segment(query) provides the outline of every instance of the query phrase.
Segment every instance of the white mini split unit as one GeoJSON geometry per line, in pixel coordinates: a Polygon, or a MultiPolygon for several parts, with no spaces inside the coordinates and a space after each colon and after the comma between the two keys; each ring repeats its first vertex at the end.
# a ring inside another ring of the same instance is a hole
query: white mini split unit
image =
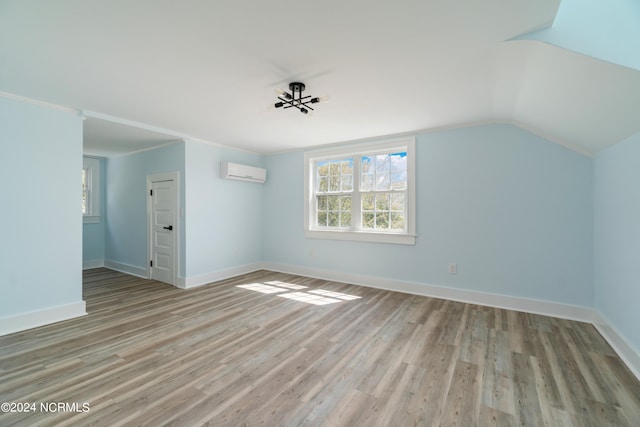
{"type": "Polygon", "coordinates": [[[229,162],[221,162],[221,177],[225,179],[245,181],[257,183],[264,183],[266,179],[266,170],[262,168],[259,168],[246,165],[229,162]]]}

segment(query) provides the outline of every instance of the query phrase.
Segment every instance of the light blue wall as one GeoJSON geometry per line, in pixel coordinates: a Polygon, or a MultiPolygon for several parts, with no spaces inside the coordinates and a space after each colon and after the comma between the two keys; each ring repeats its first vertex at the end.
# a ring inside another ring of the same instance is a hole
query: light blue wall
{"type": "Polygon", "coordinates": [[[147,238],[146,176],[151,174],[176,171],[180,172],[180,206],[183,213],[178,226],[180,234],[179,277],[186,278],[209,274],[235,267],[260,262],[262,258],[261,231],[262,189],[260,185],[243,182],[224,180],[220,178],[219,165],[221,160],[231,161],[259,166],[263,159],[257,155],[192,141],[186,141],[162,148],[126,156],[109,159],[107,163],[106,192],[107,217],[105,257],[107,261],[146,270],[148,261],[147,238]]]}
{"type": "Polygon", "coordinates": [[[638,306],[640,299],[640,132],[634,136],[626,140],[598,153],[595,160],[595,277],[596,307],[640,354],[640,311],[638,306]]]}
{"type": "Polygon", "coordinates": [[[260,167],[262,163],[262,156],[191,141],[186,142],[186,177],[185,181],[186,193],[186,277],[203,275],[262,261],[261,229],[262,225],[262,185],[248,182],[225,180],[220,177],[220,161],[230,161],[260,167]]]}
{"type": "MultiPolygon", "coordinates": [[[[180,192],[181,196],[180,207],[184,208],[184,142],[179,142],[157,149],[109,159],[106,163],[106,217],[105,260],[122,264],[132,267],[146,270],[148,265],[147,194],[147,176],[156,173],[180,172],[181,185],[180,192]]],[[[179,229],[182,236],[184,233],[184,222],[180,219],[179,229]]],[[[184,250],[180,255],[180,265],[184,270],[184,250]]]]}
{"type": "Polygon", "coordinates": [[[105,243],[106,221],[106,189],[105,185],[106,181],[106,164],[105,159],[100,159],[100,222],[96,223],[83,223],[83,265],[87,265],[91,266],[100,265],[104,262],[105,256],[105,243]]]}
{"type": "Polygon", "coordinates": [[[2,184],[0,222],[3,226],[2,244],[0,248],[0,318],[82,301],[81,263],[82,257],[82,221],[80,193],[80,176],[82,168],[82,120],[78,115],[0,97],[0,180],[2,184]]]}
{"type": "Polygon", "coordinates": [[[525,39],[538,40],[586,55],[631,68],[640,70],[640,50],[637,45],[640,38],[640,2],[636,0],[562,0],[552,27],[518,37],[518,39],[525,39]]]}
{"type": "Polygon", "coordinates": [[[493,125],[419,135],[417,139],[417,245],[411,246],[304,239],[303,231],[303,151],[266,157],[266,165],[272,176],[265,187],[264,242],[265,261],[442,286],[585,306],[594,305],[593,276],[592,159],[508,125],[493,125]],[[458,275],[449,275],[447,269],[448,262],[458,263],[458,275]]]}

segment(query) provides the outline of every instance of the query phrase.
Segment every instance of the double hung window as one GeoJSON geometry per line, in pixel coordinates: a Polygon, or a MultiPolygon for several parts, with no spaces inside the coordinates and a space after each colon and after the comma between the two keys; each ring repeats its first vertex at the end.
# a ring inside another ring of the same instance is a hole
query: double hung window
{"type": "Polygon", "coordinates": [[[305,210],[305,229],[306,237],[411,244],[415,244],[414,159],[415,144],[412,137],[399,140],[369,144],[361,144],[335,149],[316,150],[305,154],[306,199],[305,210]]]}

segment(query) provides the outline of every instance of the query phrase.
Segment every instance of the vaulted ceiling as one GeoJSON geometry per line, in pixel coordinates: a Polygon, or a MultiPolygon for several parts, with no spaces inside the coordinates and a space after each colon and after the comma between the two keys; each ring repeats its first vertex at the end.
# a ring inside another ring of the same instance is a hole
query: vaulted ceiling
{"type": "Polygon", "coordinates": [[[191,138],[264,153],[374,137],[482,123],[511,123],[583,152],[594,153],[640,131],[640,70],[556,46],[535,31],[553,27],[560,0],[400,0],[263,0],[101,1],[66,0],[48,1],[0,0],[0,91],[81,110],[89,117],[85,122],[85,152],[98,155],[114,155],[178,139],[191,138]],[[276,88],[286,89],[290,81],[304,81],[307,95],[330,95],[330,102],[318,104],[312,118],[295,111],[269,109],[276,100],[276,88]]]}

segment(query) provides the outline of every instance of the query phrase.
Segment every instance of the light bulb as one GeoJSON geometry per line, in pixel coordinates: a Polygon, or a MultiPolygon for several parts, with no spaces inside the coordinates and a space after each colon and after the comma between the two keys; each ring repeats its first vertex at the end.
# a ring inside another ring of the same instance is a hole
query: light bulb
{"type": "Polygon", "coordinates": [[[329,98],[328,96],[325,96],[321,97],[315,97],[310,100],[310,102],[316,104],[314,103],[326,102],[330,99],[329,98]]]}
{"type": "Polygon", "coordinates": [[[276,90],[278,96],[288,100],[292,98],[292,96],[290,93],[278,88],[276,90]]]}

